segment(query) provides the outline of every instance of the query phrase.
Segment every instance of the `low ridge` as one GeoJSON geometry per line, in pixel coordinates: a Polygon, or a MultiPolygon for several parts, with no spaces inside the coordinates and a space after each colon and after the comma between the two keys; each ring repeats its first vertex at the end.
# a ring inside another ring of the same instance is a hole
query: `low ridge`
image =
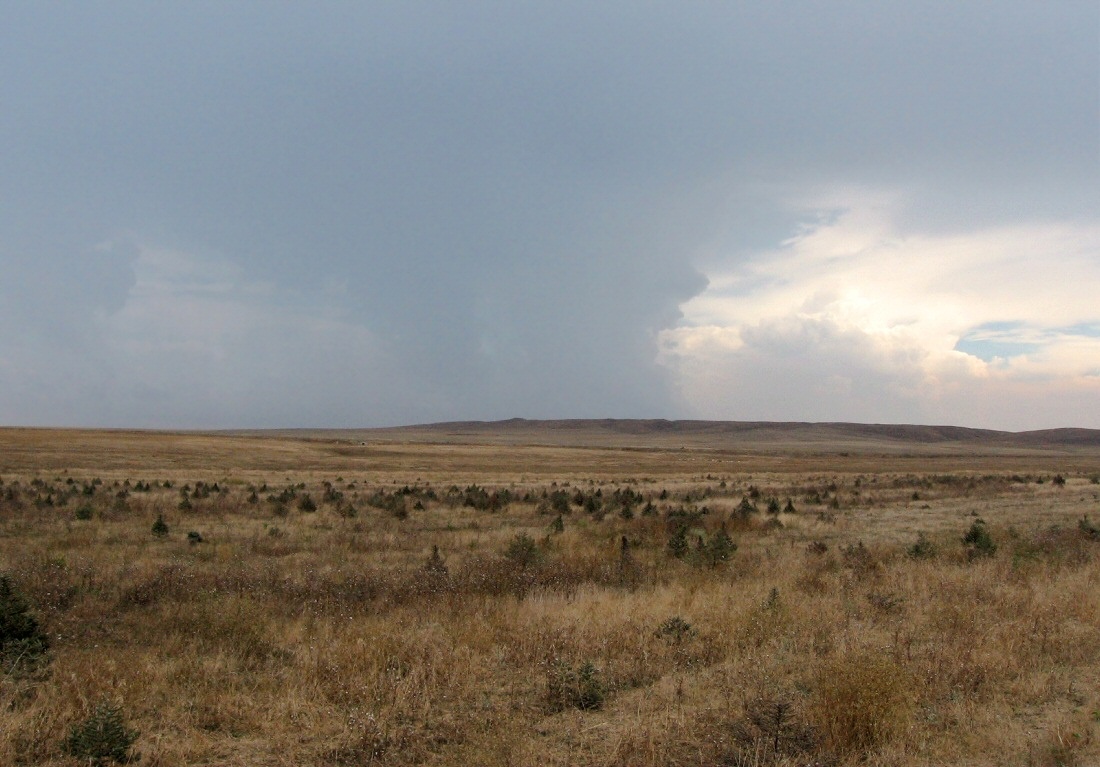
{"type": "Polygon", "coordinates": [[[499,421],[461,421],[361,430],[363,434],[400,439],[451,441],[458,438],[510,442],[554,443],[587,442],[602,444],[629,443],[651,443],[656,446],[667,446],[681,442],[715,447],[748,445],[789,447],[801,445],[813,449],[875,444],[896,449],[911,447],[982,447],[1005,449],[1096,448],[1100,445],[1100,429],[1065,428],[1015,432],[942,425],[737,421],[642,419],[562,419],[538,420],[513,418],[499,421]]]}

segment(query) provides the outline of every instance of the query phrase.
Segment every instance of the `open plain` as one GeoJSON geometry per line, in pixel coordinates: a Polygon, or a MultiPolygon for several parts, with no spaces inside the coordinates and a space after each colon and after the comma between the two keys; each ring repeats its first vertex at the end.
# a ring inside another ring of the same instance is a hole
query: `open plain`
{"type": "Polygon", "coordinates": [[[512,422],[379,430],[190,433],[0,429],[0,575],[8,579],[0,630],[10,631],[12,614],[32,617],[38,644],[0,640],[0,765],[88,764],[75,735],[99,711],[119,717],[122,752],[141,765],[943,765],[1100,765],[1100,433],[1074,429],[1017,435],[946,428],[615,421],[512,422]]]}

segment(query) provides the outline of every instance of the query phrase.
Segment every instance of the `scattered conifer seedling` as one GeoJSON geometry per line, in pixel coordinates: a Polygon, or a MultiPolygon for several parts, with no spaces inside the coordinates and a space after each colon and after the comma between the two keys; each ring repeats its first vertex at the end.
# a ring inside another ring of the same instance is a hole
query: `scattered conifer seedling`
{"type": "Polygon", "coordinates": [[[101,701],[89,717],[82,722],[73,726],[63,745],[65,753],[97,767],[102,767],[111,763],[129,763],[134,757],[129,751],[139,733],[126,727],[119,708],[106,701],[101,701]]]}

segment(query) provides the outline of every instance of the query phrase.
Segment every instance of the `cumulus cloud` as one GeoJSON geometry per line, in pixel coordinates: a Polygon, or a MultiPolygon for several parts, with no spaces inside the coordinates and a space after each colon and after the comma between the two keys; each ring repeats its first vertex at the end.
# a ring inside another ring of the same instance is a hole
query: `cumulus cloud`
{"type": "Polygon", "coordinates": [[[778,245],[710,274],[710,289],[684,305],[685,323],[662,334],[663,360],[679,372],[686,396],[701,416],[736,418],[793,418],[801,420],[848,420],[929,421],[1018,428],[1100,423],[1100,337],[1094,289],[1100,282],[1100,228],[1087,224],[1036,221],[956,233],[927,233],[899,224],[907,213],[904,195],[863,190],[834,192],[795,235],[778,245]],[[1039,380],[1068,397],[1064,402],[1042,393],[1039,380]]]}

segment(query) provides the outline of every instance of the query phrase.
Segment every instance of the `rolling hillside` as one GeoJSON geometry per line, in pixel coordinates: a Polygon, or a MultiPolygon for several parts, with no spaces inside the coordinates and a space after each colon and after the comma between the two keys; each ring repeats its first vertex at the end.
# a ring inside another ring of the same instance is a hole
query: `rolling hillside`
{"type": "Polygon", "coordinates": [[[1100,452],[1100,430],[1072,428],[1022,432],[1010,432],[950,426],[838,423],[703,421],[696,420],[622,419],[531,420],[518,418],[500,421],[461,421],[388,428],[277,431],[285,436],[372,441],[577,446],[606,446],[667,449],[672,448],[826,452],[861,451],[890,452],[1029,452],[1033,451],[1100,452]]]}

